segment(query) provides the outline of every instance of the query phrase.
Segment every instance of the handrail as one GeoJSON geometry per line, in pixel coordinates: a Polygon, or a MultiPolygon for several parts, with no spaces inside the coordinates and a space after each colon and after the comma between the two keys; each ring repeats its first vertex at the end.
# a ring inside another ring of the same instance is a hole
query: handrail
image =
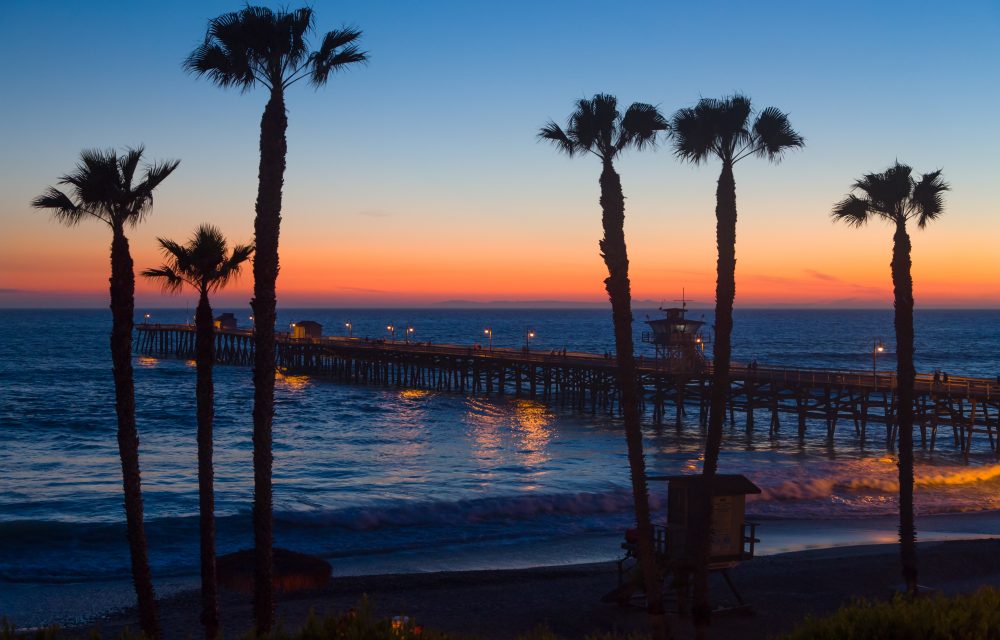
{"type": "MultiPolygon", "coordinates": [[[[387,342],[383,339],[371,340],[363,338],[332,336],[317,338],[293,338],[286,332],[277,332],[275,338],[288,344],[314,344],[406,353],[421,353],[471,357],[484,360],[515,360],[544,364],[558,362],[612,369],[618,364],[615,357],[583,352],[550,353],[503,347],[477,348],[469,345],[433,344],[418,342],[387,342]]],[[[892,390],[898,387],[895,371],[873,371],[797,366],[767,366],[758,368],[745,363],[734,363],[730,368],[731,377],[737,380],[767,382],[777,381],[815,384],[843,384],[850,383],[879,390],[892,390]]],[[[948,394],[963,394],[984,393],[990,401],[1000,390],[1000,384],[992,379],[967,376],[949,376],[948,382],[936,381],[933,375],[917,373],[915,386],[922,390],[935,390],[948,394]]],[[[195,331],[194,325],[149,323],[135,324],[138,331],[195,331]]],[[[686,371],[671,371],[655,361],[649,362],[640,357],[636,369],[641,373],[693,373],[686,371]]],[[[216,329],[217,334],[251,337],[253,329],[216,329]]],[[[706,367],[702,374],[711,374],[711,362],[706,367]]]]}

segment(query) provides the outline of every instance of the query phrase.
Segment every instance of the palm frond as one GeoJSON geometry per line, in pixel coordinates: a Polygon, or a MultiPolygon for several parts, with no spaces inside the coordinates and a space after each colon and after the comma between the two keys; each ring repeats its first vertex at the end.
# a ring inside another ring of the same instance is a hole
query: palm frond
{"type": "Polygon", "coordinates": [[[669,130],[669,123],[655,106],[644,103],[633,103],[626,111],[619,125],[618,141],[615,146],[619,151],[630,145],[640,150],[648,146],[654,146],[659,132],[669,130]]]}
{"type": "Polygon", "coordinates": [[[129,214],[127,220],[133,226],[144,220],[153,203],[153,191],[179,166],[180,160],[171,160],[151,164],[147,167],[142,181],[128,192],[128,204],[129,214]]]}
{"type": "Polygon", "coordinates": [[[592,110],[591,108],[592,118],[591,124],[595,138],[596,145],[604,157],[614,156],[619,120],[621,115],[617,107],[617,98],[609,94],[597,94],[591,100],[592,110]]]}
{"type": "Polygon", "coordinates": [[[175,265],[176,270],[181,271],[187,271],[191,261],[188,248],[181,244],[171,240],[163,238],[156,238],[165,259],[175,265]]]}
{"type": "Polygon", "coordinates": [[[547,140],[553,143],[558,150],[566,154],[567,156],[572,157],[579,152],[577,145],[557,123],[551,121],[542,127],[537,135],[539,139],[547,140]]]}
{"type": "Polygon", "coordinates": [[[914,185],[911,198],[912,207],[916,212],[919,229],[925,228],[928,222],[939,218],[944,209],[943,192],[950,190],[950,186],[942,179],[942,171],[940,169],[923,175],[919,181],[914,185]]]}
{"type": "Polygon", "coordinates": [[[127,148],[125,153],[118,159],[119,171],[121,175],[123,187],[126,189],[130,189],[134,179],[135,173],[144,152],[143,144],[133,148],[127,148]]]}
{"type": "Polygon", "coordinates": [[[213,291],[223,288],[233,280],[240,276],[243,264],[250,258],[254,250],[254,245],[252,243],[244,245],[236,245],[227,259],[222,262],[218,268],[215,276],[210,285],[213,291]]]}
{"type": "Polygon", "coordinates": [[[342,70],[353,64],[362,64],[367,62],[368,54],[360,49],[356,41],[362,36],[361,31],[356,29],[343,29],[327,32],[319,49],[310,56],[311,80],[314,85],[320,86],[326,83],[331,72],[342,70]]]}
{"type": "Polygon", "coordinates": [[[185,280],[174,269],[167,265],[163,265],[155,269],[147,269],[141,272],[142,276],[155,281],[159,282],[163,291],[169,293],[177,293],[181,290],[185,280]]]}
{"type": "Polygon", "coordinates": [[[79,223],[89,212],[75,203],[62,191],[50,186],[43,194],[32,200],[31,207],[38,209],[47,209],[57,221],[68,226],[73,226],[79,223]]]}
{"type": "Polygon", "coordinates": [[[864,199],[858,198],[855,194],[850,194],[835,205],[832,214],[833,220],[843,222],[853,227],[860,227],[867,223],[871,213],[870,202],[864,199]]]}
{"type": "Polygon", "coordinates": [[[740,149],[752,146],[752,134],[748,125],[752,111],[752,106],[749,98],[741,94],[735,94],[716,101],[714,107],[714,120],[718,144],[723,153],[734,159],[740,149]]]}
{"type": "Polygon", "coordinates": [[[886,217],[894,219],[905,215],[906,204],[911,194],[913,182],[911,177],[912,168],[897,162],[884,172],[864,174],[861,178],[854,183],[854,188],[864,192],[870,202],[870,208],[886,217]]]}
{"type": "Polygon", "coordinates": [[[710,107],[703,98],[695,107],[682,108],[673,115],[671,123],[671,129],[674,141],[674,153],[678,158],[695,164],[699,164],[706,161],[711,157],[717,155],[716,144],[717,137],[710,107]]]}
{"type": "Polygon", "coordinates": [[[593,151],[596,146],[599,152],[604,153],[600,148],[600,128],[594,100],[586,99],[577,100],[577,108],[568,118],[566,134],[574,141],[578,151],[593,151]]]}
{"type": "Polygon", "coordinates": [[[128,223],[135,224],[147,214],[152,203],[152,191],[178,166],[176,161],[164,163],[148,168],[142,182],[133,188],[132,183],[137,169],[141,162],[144,149],[141,145],[134,148],[127,148],[120,156],[113,150],[98,150],[90,149],[82,151],[74,170],[58,179],[58,184],[71,187],[69,194],[53,187],[31,202],[33,207],[50,210],[58,221],[70,225],[77,224],[83,217],[92,216],[114,227],[128,223]]]}
{"type": "Polygon", "coordinates": [[[66,185],[72,185],[77,202],[81,206],[103,210],[110,217],[114,216],[117,208],[121,203],[124,193],[120,177],[117,156],[113,150],[101,150],[89,149],[81,152],[81,158],[74,171],[61,177],[58,183],[66,185]]]}
{"type": "Polygon", "coordinates": [[[257,82],[251,57],[253,53],[247,27],[243,20],[243,12],[228,12],[209,21],[204,40],[183,62],[183,68],[197,77],[207,76],[210,81],[223,88],[239,87],[243,93],[249,91],[257,82]]]}
{"type": "Polygon", "coordinates": [[[773,162],[779,162],[785,150],[804,147],[804,139],[792,128],[787,115],[774,107],[767,107],[759,114],[753,126],[753,132],[756,143],[754,153],[773,162]]]}

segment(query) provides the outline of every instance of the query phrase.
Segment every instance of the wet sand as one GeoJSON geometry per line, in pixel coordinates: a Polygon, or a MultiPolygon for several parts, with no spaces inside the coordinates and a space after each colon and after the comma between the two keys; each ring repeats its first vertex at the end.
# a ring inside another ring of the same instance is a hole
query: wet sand
{"type": "MultiPolygon", "coordinates": [[[[283,595],[278,602],[278,617],[285,630],[295,630],[312,610],[320,614],[346,611],[367,594],[380,615],[408,615],[423,626],[474,637],[507,639],[543,625],[569,639],[595,631],[642,629],[644,619],[642,610],[601,603],[600,598],[616,584],[615,563],[592,564],[515,570],[445,572],[336,578],[326,589],[283,595]]],[[[713,638],[763,639],[791,629],[808,615],[829,614],[854,597],[886,598],[901,587],[897,546],[886,544],[819,549],[759,557],[731,571],[732,578],[754,610],[753,616],[734,612],[715,615],[713,638]]],[[[920,543],[920,584],[949,593],[969,591],[983,585],[1000,586],[1000,538],[920,543]]],[[[167,639],[199,637],[197,591],[185,591],[161,600],[161,614],[167,639]]],[[[252,612],[248,597],[223,591],[222,610],[225,637],[241,637],[251,628],[252,612]]],[[[124,626],[137,627],[133,610],[107,616],[97,624],[106,637],[114,637],[124,626]]],[[[720,576],[712,577],[715,604],[734,603],[720,576]]],[[[690,620],[676,615],[671,618],[679,637],[690,637],[690,620]]],[[[95,625],[74,629],[82,635],[95,625]]]]}

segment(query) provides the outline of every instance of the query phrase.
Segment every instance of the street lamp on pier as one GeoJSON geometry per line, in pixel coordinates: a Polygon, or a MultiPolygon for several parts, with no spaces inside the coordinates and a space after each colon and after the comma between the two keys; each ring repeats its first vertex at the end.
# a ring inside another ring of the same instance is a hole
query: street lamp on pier
{"type": "Polygon", "coordinates": [[[386,328],[390,335],[392,343],[395,339],[395,326],[392,324],[388,324],[386,328]]]}
{"type": "Polygon", "coordinates": [[[877,338],[873,338],[873,348],[872,352],[873,360],[873,377],[877,383],[877,360],[878,354],[885,352],[885,346],[883,342],[877,338]]]}
{"type": "Polygon", "coordinates": [[[526,328],[525,333],[525,352],[530,352],[529,340],[535,338],[536,334],[532,329],[526,328]]]}
{"type": "Polygon", "coordinates": [[[411,325],[408,324],[406,329],[405,336],[405,340],[408,344],[409,338],[415,331],[415,328],[411,325]]]}
{"type": "Polygon", "coordinates": [[[488,336],[489,345],[489,349],[492,353],[492,348],[493,332],[492,328],[488,327],[484,329],[484,335],[488,336]]]}
{"type": "Polygon", "coordinates": [[[353,327],[352,322],[348,321],[345,323],[345,327],[347,328],[349,335],[348,337],[351,338],[353,337],[353,327]]]}
{"type": "Polygon", "coordinates": [[[147,324],[149,319],[151,316],[151,314],[149,313],[145,313],[144,315],[144,319],[143,324],[147,324]]]}

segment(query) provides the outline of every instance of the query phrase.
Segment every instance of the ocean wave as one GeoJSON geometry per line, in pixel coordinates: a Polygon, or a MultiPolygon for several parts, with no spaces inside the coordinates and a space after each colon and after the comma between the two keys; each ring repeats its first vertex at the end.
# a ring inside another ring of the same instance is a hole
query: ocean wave
{"type": "MultiPolygon", "coordinates": [[[[838,491],[855,493],[866,492],[896,493],[899,489],[898,476],[885,474],[880,476],[856,477],[845,475],[790,480],[771,486],[763,487],[760,495],[755,497],[756,500],[769,501],[805,500],[829,497],[838,491]]],[[[993,481],[1000,477],[1000,464],[980,467],[946,468],[929,468],[915,473],[914,485],[918,488],[928,488],[968,485],[993,481]]]]}
{"type": "MultiPolygon", "coordinates": [[[[468,499],[453,501],[386,501],[372,505],[332,509],[275,511],[275,520],[286,525],[329,528],[334,527],[357,531],[367,531],[384,528],[442,525],[454,526],[458,525],[529,520],[548,515],[573,515],[580,516],[625,513],[633,509],[633,497],[628,488],[615,488],[605,492],[581,492],[573,493],[517,495],[468,499]]],[[[656,510],[662,508],[665,496],[650,495],[651,507],[656,510]]]]}

